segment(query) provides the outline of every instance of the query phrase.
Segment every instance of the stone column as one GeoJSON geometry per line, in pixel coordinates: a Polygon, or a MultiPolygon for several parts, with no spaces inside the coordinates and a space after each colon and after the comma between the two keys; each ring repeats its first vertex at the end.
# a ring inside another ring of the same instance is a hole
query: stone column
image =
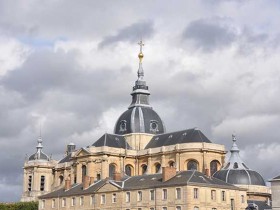
{"type": "Polygon", "coordinates": [[[162,155],[161,158],[161,167],[166,167],[166,160],[165,155],[162,155]]]}
{"type": "Polygon", "coordinates": [[[101,168],[101,179],[105,179],[105,178],[109,177],[109,168],[108,161],[108,157],[107,155],[103,155],[102,157],[101,168]]]}
{"type": "Polygon", "coordinates": [[[176,163],[176,170],[179,171],[181,170],[180,164],[181,166],[180,157],[180,153],[177,152],[176,155],[176,161],[175,159],[176,163]]]}
{"type": "Polygon", "coordinates": [[[148,157],[148,161],[147,170],[147,174],[151,174],[152,172],[152,164],[151,157],[148,157]]]}

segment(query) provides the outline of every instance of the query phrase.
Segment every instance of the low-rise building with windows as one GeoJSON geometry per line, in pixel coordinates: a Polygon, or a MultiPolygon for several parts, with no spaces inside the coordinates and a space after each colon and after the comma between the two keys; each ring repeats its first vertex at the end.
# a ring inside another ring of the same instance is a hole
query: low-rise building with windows
{"type": "Polygon", "coordinates": [[[195,170],[176,172],[175,168],[166,167],[161,174],[142,175],[130,177],[126,176],[122,178],[120,173],[115,174],[114,179],[104,179],[91,183],[89,177],[86,177],[83,183],[70,186],[67,181],[65,187],[40,197],[39,206],[39,210],[78,209],[82,210],[85,209],[103,209],[101,210],[111,209],[122,210],[120,209],[133,210],[168,210],[176,210],[191,209],[195,210],[218,209],[245,209],[247,205],[246,201],[247,199],[246,190],[224,182],[220,180],[203,174],[195,170]]]}

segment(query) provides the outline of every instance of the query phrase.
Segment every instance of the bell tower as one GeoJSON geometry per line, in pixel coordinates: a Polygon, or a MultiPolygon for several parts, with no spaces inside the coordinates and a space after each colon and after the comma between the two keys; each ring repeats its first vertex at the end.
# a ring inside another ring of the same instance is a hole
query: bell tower
{"type": "Polygon", "coordinates": [[[36,147],[37,151],[26,159],[24,164],[23,171],[24,169],[23,184],[23,193],[21,199],[21,201],[25,202],[26,201],[36,201],[38,198],[38,196],[51,192],[51,188],[53,183],[53,177],[52,173],[53,169],[55,166],[56,162],[52,160],[51,159],[51,158],[42,151],[43,146],[42,145],[42,138],[40,135],[37,141],[39,143],[36,147]]]}

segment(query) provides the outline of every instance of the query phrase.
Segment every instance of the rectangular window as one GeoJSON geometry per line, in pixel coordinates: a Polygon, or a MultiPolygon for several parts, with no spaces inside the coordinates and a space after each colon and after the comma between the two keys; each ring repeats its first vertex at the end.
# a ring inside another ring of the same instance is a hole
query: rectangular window
{"type": "Polygon", "coordinates": [[[90,204],[93,205],[95,204],[95,195],[91,195],[90,204]]]}
{"type": "Polygon", "coordinates": [[[106,200],[105,194],[102,194],[101,197],[101,204],[105,204],[106,200]]]}
{"type": "Polygon", "coordinates": [[[245,203],[245,200],[244,195],[241,195],[241,203],[245,203]]]}
{"type": "Polygon", "coordinates": [[[75,197],[72,197],[71,202],[71,206],[75,206],[76,205],[76,201],[75,197]]]}
{"type": "Polygon", "coordinates": [[[116,203],[116,198],[117,200],[116,195],[114,192],[112,195],[112,203],[116,203]]]}
{"type": "Polygon", "coordinates": [[[216,199],[216,190],[211,190],[211,200],[215,201],[216,199]]]}
{"type": "Polygon", "coordinates": [[[41,209],[44,209],[45,207],[45,200],[42,200],[41,203],[41,209]]]}
{"type": "Polygon", "coordinates": [[[181,210],[181,206],[176,206],[176,210],[181,210]]]}
{"type": "Polygon", "coordinates": [[[222,201],[226,201],[226,195],[225,191],[222,191],[222,195],[221,193],[222,197],[222,201]]]}
{"type": "Polygon", "coordinates": [[[163,189],[162,194],[162,199],[165,200],[167,199],[167,189],[163,189]]]}
{"type": "Polygon", "coordinates": [[[66,198],[63,198],[62,201],[62,207],[65,207],[66,205],[66,198]]]}
{"type": "Polygon", "coordinates": [[[40,190],[40,191],[44,191],[45,189],[45,176],[41,176],[40,190]]]}
{"type": "Polygon", "coordinates": [[[176,199],[181,199],[181,188],[176,188],[176,199]]]}
{"type": "Polygon", "coordinates": [[[84,204],[84,197],[82,197],[84,196],[80,197],[80,206],[83,206],[84,204]]]}
{"type": "Polygon", "coordinates": [[[194,188],[194,199],[198,199],[199,195],[198,188],[194,188]]]}
{"type": "Polygon", "coordinates": [[[55,199],[52,199],[52,208],[55,208],[55,199]]]}
{"type": "Polygon", "coordinates": [[[154,190],[150,190],[150,200],[154,200],[155,195],[155,191],[154,190]]]}
{"type": "Polygon", "coordinates": [[[138,191],[137,196],[137,201],[142,201],[142,191],[138,191]]]}
{"type": "Polygon", "coordinates": [[[28,191],[31,191],[32,189],[32,176],[29,176],[28,179],[28,191]]]}
{"type": "Polygon", "coordinates": [[[137,210],[142,210],[142,208],[138,208],[137,210]]]}
{"type": "Polygon", "coordinates": [[[126,202],[130,202],[130,192],[126,192],[126,202]]]}
{"type": "Polygon", "coordinates": [[[235,206],[234,199],[231,199],[231,210],[234,210],[235,208],[235,206]]]}

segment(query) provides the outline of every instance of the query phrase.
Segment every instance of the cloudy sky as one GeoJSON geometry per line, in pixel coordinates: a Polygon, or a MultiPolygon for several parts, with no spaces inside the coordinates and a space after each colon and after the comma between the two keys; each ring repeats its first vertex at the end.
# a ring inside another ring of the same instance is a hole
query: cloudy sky
{"type": "Polygon", "coordinates": [[[93,1],[89,0],[77,1],[72,0],[20,1],[0,0],[0,149],[0,201],[18,201],[22,191],[22,168],[26,154],[34,154],[41,123],[44,148],[45,152],[57,159],[62,157],[67,143],[74,142],[79,147],[90,145],[105,132],[112,132],[117,117],[129,106],[131,99],[130,93],[137,76],[139,46],[137,44],[141,37],[145,43],[143,67],[145,72],[145,77],[151,92],[150,102],[163,119],[168,132],[187,128],[198,127],[214,142],[226,145],[230,149],[232,131],[236,132],[242,157],[249,167],[260,172],[266,180],[280,174],[279,160],[280,156],[280,27],[280,5],[279,1],[251,0],[246,1],[232,0],[161,1],[93,1]]]}

